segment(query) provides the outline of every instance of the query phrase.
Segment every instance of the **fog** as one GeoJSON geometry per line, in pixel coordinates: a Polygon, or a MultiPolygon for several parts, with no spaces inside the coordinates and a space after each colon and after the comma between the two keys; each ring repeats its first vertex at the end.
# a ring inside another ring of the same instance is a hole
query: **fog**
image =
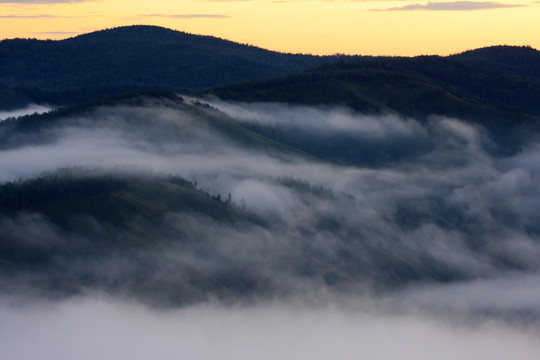
{"type": "Polygon", "coordinates": [[[469,312],[477,310],[503,313],[507,311],[518,311],[527,315],[536,312],[540,301],[540,279],[539,275],[522,276],[510,275],[510,276],[493,279],[483,279],[436,286],[413,286],[403,292],[399,293],[398,297],[387,299],[389,303],[401,307],[411,305],[439,310],[450,308],[455,311],[469,312]]]}
{"type": "Polygon", "coordinates": [[[168,212],[157,225],[137,218],[120,226],[87,216],[78,216],[68,230],[45,213],[20,212],[1,216],[2,245],[0,348],[11,358],[108,358],[236,358],[353,358],[410,359],[447,358],[482,359],[537,358],[540,352],[537,340],[540,323],[540,166],[540,144],[523,137],[520,150],[504,156],[493,150],[500,146],[485,127],[435,115],[425,122],[393,116],[365,116],[341,107],[310,107],[279,104],[247,104],[212,101],[210,107],[166,103],[147,106],[106,106],[68,117],[35,133],[23,132],[14,135],[1,128],[7,141],[0,152],[0,181],[4,183],[69,166],[125,176],[178,174],[212,195],[230,196],[234,206],[252,217],[230,222],[195,211],[168,212]],[[384,147],[399,144],[406,156],[378,157],[374,166],[322,160],[307,151],[313,142],[302,151],[258,138],[238,125],[258,123],[268,129],[279,127],[296,131],[298,136],[353,137],[360,148],[365,140],[384,147]],[[32,347],[22,347],[23,334],[34,342],[32,347]],[[122,247],[128,240],[142,245],[122,247]]]}
{"type": "Polygon", "coordinates": [[[50,106],[34,104],[30,104],[23,108],[12,110],[4,110],[0,111],[0,122],[7,119],[12,117],[15,118],[21,116],[28,115],[36,113],[44,113],[53,109],[50,106]]]}
{"type": "Polygon", "coordinates": [[[275,103],[238,103],[221,101],[217,99],[212,99],[208,103],[239,121],[244,122],[253,122],[264,125],[273,126],[281,126],[293,129],[296,128],[324,134],[343,133],[353,133],[361,138],[382,139],[387,141],[391,138],[404,137],[419,137],[426,134],[424,128],[417,122],[411,119],[404,119],[394,115],[359,115],[349,108],[338,106],[325,106],[317,107],[300,105],[275,103]]]}

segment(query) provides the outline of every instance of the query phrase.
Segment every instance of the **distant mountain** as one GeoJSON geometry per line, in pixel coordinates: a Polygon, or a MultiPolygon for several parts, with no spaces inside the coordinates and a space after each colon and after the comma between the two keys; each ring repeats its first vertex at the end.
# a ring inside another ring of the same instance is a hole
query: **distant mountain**
{"type": "Polygon", "coordinates": [[[228,83],[266,78],[280,74],[300,71],[329,60],[332,57],[286,54],[274,52],[209,36],[199,36],[154,26],[128,26],[94,32],[59,41],[28,39],[13,39],[0,41],[0,108],[17,107],[28,102],[49,102],[53,104],[77,104],[136,90],[155,88],[187,92],[228,83]]]}
{"type": "Polygon", "coordinates": [[[516,113],[521,112],[540,115],[540,80],[537,75],[540,71],[540,52],[529,48],[509,47],[502,50],[498,48],[481,49],[450,57],[429,56],[407,57],[353,57],[325,64],[300,73],[262,81],[220,87],[207,91],[223,98],[250,101],[274,101],[313,104],[343,104],[364,112],[394,111],[412,117],[423,117],[433,114],[477,118],[498,116],[499,110],[516,113]],[[512,66],[521,59],[521,66],[512,66]],[[524,51],[528,56],[522,58],[524,51]]]}
{"type": "Polygon", "coordinates": [[[528,46],[519,47],[513,46],[493,46],[464,52],[460,54],[454,55],[450,57],[462,62],[482,67],[506,74],[519,76],[525,78],[540,79],[540,51],[528,46]]]}
{"type": "MultiPolygon", "coordinates": [[[[540,52],[529,48],[506,48],[482,49],[451,57],[427,56],[411,57],[355,57],[327,63],[303,72],[270,79],[223,86],[203,91],[200,95],[213,94],[223,99],[252,102],[279,102],[293,104],[322,105],[344,105],[360,112],[373,114],[392,113],[421,120],[437,115],[448,116],[478,123],[489,129],[495,137],[511,146],[514,131],[537,133],[540,126],[540,81],[535,74],[540,71],[540,62],[535,60],[540,52]],[[511,67],[524,52],[529,55],[522,59],[521,67],[511,67]]],[[[279,139],[288,143],[283,137],[279,139]]]]}
{"type": "Polygon", "coordinates": [[[129,26],[95,32],[60,41],[25,39],[4,40],[0,42],[0,109],[16,108],[32,102],[46,102],[59,105],[75,105],[137,90],[162,89],[186,93],[197,92],[212,93],[222,98],[249,101],[272,101],[311,104],[343,104],[362,112],[376,113],[389,111],[416,118],[421,118],[434,114],[474,119],[514,121],[540,115],[540,52],[529,47],[499,46],[474,50],[446,57],[433,56],[399,57],[344,56],[340,58],[278,53],[209,36],[199,36],[154,26],[129,26]]]}

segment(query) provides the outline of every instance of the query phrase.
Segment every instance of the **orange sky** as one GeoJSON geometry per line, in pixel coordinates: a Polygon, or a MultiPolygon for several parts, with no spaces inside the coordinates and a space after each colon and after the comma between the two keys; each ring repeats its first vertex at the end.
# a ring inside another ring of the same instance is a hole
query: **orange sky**
{"type": "Polygon", "coordinates": [[[58,39],[105,28],[136,24],[158,25],[197,34],[212,35],[273,50],[319,54],[345,53],[349,54],[382,55],[450,54],[469,49],[498,44],[527,45],[540,49],[540,0],[502,1],[402,0],[396,1],[374,0],[155,0],[151,1],[133,0],[0,0],[0,38],[28,37],[58,39]]]}

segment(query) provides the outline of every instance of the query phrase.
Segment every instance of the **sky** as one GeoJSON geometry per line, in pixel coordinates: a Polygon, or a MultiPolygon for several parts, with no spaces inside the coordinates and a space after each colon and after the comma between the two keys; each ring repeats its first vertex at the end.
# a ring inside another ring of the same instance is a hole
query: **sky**
{"type": "Polygon", "coordinates": [[[403,0],[394,1],[376,0],[158,0],[151,1],[133,0],[0,0],[0,39],[15,38],[61,39],[102,29],[135,24],[156,25],[196,34],[209,35],[283,52],[321,54],[399,55],[410,56],[425,54],[446,55],[480,47],[495,45],[527,45],[540,49],[540,0],[499,1],[403,0]]]}

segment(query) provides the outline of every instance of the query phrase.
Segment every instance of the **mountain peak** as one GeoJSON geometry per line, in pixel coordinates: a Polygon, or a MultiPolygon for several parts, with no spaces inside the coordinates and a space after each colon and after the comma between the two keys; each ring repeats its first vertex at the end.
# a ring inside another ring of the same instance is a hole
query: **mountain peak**
{"type": "MultiPolygon", "coordinates": [[[[98,31],[59,41],[26,40],[22,39],[0,41],[0,94],[16,92],[11,98],[20,98],[39,103],[47,102],[57,105],[71,105],[95,100],[132,91],[158,88],[180,92],[189,92],[228,83],[256,80],[305,70],[333,58],[307,55],[284,54],[213,37],[190,34],[157,26],[135,25],[98,31]]],[[[14,104],[0,102],[0,108],[8,108],[14,104]]]]}
{"type": "Polygon", "coordinates": [[[86,40],[90,39],[97,40],[107,40],[120,39],[124,41],[134,40],[135,41],[144,41],[148,40],[159,41],[179,41],[189,39],[203,40],[213,39],[216,41],[220,41],[227,42],[232,44],[233,42],[210,36],[200,35],[196,35],[185,32],[154,25],[132,25],[128,26],[123,26],[100,30],[79,35],[66,40],[86,40]]]}
{"type": "Polygon", "coordinates": [[[516,46],[500,45],[470,50],[451,57],[473,65],[484,67],[488,67],[499,72],[531,78],[540,79],[540,67],[537,65],[540,64],[540,51],[528,46],[516,46]]]}

